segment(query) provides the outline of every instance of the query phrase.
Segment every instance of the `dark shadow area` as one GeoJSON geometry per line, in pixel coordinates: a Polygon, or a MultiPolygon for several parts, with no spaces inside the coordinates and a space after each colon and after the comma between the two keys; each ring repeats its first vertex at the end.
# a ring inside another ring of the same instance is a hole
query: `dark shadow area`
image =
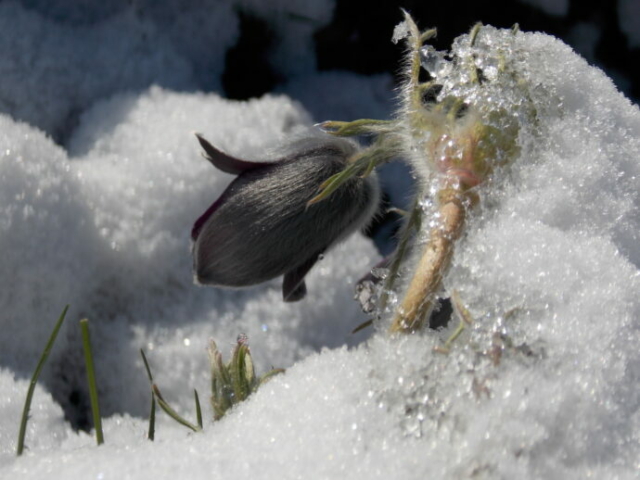
{"type": "Polygon", "coordinates": [[[225,63],[226,67],[222,77],[222,85],[228,98],[240,100],[259,97],[271,91],[281,81],[272,68],[268,57],[275,38],[275,34],[266,22],[252,15],[239,11],[240,27],[240,37],[236,45],[227,52],[225,63]]]}
{"type": "Polygon", "coordinates": [[[630,49],[618,23],[617,2],[594,3],[571,0],[566,16],[555,16],[535,7],[515,0],[486,1],[461,0],[455,3],[455,12],[449,2],[427,2],[420,0],[403,0],[375,3],[362,0],[337,0],[333,21],[314,35],[319,70],[343,69],[365,74],[388,72],[397,75],[404,47],[391,42],[394,27],[402,20],[401,7],[410,12],[421,28],[437,27],[439,35],[431,42],[436,49],[445,50],[449,48],[454,38],[468,31],[475,23],[480,22],[502,28],[509,28],[517,22],[523,31],[541,31],[557,37],[570,45],[590,62],[601,68],[618,83],[619,88],[636,101],[640,98],[640,69],[636,68],[640,59],[640,49],[630,49]],[[585,46],[588,42],[579,40],[575,29],[586,24],[594,26],[600,33],[598,38],[586,39],[595,42],[595,54],[593,58],[585,46]]]}

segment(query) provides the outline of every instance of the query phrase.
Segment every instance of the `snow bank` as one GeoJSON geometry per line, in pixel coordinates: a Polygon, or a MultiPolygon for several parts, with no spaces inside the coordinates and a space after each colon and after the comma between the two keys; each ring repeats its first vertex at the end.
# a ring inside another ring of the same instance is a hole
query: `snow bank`
{"type": "MultiPolygon", "coordinates": [[[[71,430],[68,424],[64,421],[62,409],[42,387],[38,385],[35,389],[32,401],[31,414],[34,421],[28,423],[27,430],[30,451],[37,454],[59,449],[64,440],[68,438],[71,430]]],[[[3,367],[0,371],[0,387],[2,391],[0,398],[1,425],[0,434],[0,462],[4,465],[12,463],[16,453],[19,422],[14,421],[20,418],[24,404],[24,400],[30,381],[19,380],[8,370],[3,367]]]]}
{"type": "Polygon", "coordinates": [[[0,76],[4,79],[0,85],[0,111],[38,127],[53,136],[59,142],[65,142],[77,124],[79,115],[95,101],[123,91],[141,91],[153,84],[176,90],[191,91],[198,89],[220,92],[222,88],[221,77],[226,68],[225,55],[239,40],[239,13],[244,12],[266,22],[274,43],[268,63],[282,78],[315,71],[313,33],[330,21],[334,5],[333,1],[268,2],[268,9],[263,2],[244,0],[203,0],[187,3],[173,0],[129,2],[115,1],[107,3],[91,0],[74,2],[32,0],[21,2],[10,0],[0,4],[0,76]]]}
{"type": "MultiPolygon", "coordinates": [[[[18,119],[29,123],[59,138],[66,138],[77,121],[77,116],[96,99],[106,97],[122,89],[142,89],[153,83],[177,89],[194,88],[195,82],[191,66],[176,50],[160,28],[132,11],[125,11],[96,24],[71,27],[60,24],[25,8],[17,3],[10,1],[0,4],[0,54],[3,59],[0,71],[3,81],[0,87],[0,110],[18,119]]],[[[234,30],[225,35],[225,29],[220,29],[219,44],[230,44],[233,40],[234,30]]]]}

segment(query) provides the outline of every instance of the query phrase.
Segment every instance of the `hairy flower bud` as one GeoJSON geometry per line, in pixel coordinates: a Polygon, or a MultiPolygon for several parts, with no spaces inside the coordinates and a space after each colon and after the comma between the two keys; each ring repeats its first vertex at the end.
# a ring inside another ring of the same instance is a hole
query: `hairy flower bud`
{"type": "Polygon", "coordinates": [[[304,278],[319,258],[332,246],[366,224],[376,211],[379,198],[379,189],[375,175],[351,178],[327,199],[316,203],[308,203],[318,192],[319,186],[330,177],[344,170],[350,158],[359,151],[357,145],[349,140],[323,135],[299,139],[287,147],[288,154],[274,162],[251,162],[234,158],[216,149],[203,138],[198,136],[208,160],[220,170],[238,175],[223,193],[196,222],[192,231],[194,268],[196,281],[201,284],[230,287],[250,286],[283,275],[283,297],[285,301],[298,301],[306,295],[304,278]]]}

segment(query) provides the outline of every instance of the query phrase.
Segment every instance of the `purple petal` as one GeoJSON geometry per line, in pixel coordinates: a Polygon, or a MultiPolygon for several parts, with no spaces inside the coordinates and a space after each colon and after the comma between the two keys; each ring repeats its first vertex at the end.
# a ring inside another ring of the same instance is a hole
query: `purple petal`
{"type": "Polygon", "coordinates": [[[227,154],[219,150],[212,145],[200,135],[196,134],[198,140],[205,152],[205,158],[218,169],[226,173],[238,175],[244,172],[272,164],[274,162],[254,162],[238,159],[227,154]]]}
{"type": "Polygon", "coordinates": [[[191,238],[194,242],[200,233],[204,225],[207,221],[219,207],[222,203],[224,195],[224,192],[195,222],[191,232],[191,238]]]}
{"type": "Polygon", "coordinates": [[[321,253],[317,253],[312,256],[301,265],[285,273],[282,286],[283,296],[283,300],[286,302],[294,302],[300,300],[305,296],[307,291],[304,278],[318,260],[321,253]]]}

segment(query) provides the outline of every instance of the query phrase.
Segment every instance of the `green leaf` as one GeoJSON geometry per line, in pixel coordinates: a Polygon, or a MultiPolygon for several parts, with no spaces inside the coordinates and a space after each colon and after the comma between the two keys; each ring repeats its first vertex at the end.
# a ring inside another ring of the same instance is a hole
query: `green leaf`
{"type": "Polygon", "coordinates": [[[211,403],[214,410],[214,417],[216,420],[222,417],[226,411],[232,406],[233,388],[230,376],[228,371],[228,367],[222,362],[222,356],[213,340],[211,340],[209,348],[209,354],[211,363],[212,381],[212,391],[211,403]]]}
{"type": "Polygon", "coordinates": [[[421,44],[431,39],[432,38],[436,37],[437,33],[437,29],[436,28],[432,28],[432,29],[427,30],[421,34],[420,35],[420,42],[421,44]]]}
{"type": "Polygon", "coordinates": [[[146,356],[143,350],[141,348],[140,350],[140,354],[141,354],[148,378],[151,384],[152,382],[153,384],[153,379],[149,366],[146,356]]]}
{"type": "Polygon", "coordinates": [[[151,397],[151,406],[149,419],[148,438],[150,441],[154,441],[155,433],[155,419],[156,405],[155,396],[152,392],[151,397]]]}
{"type": "MultiPolygon", "coordinates": [[[[143,350],[141,348],[140,352],[151,384],[151,391],[153,396],[162,410],[174,420],[179,423],[195,432],[203,430],[200,426],[194,425],[179,415],[163,398],[159,388],[153,381],[149,365],[143,350]]],[[[152,403],[152,409],[154,421],[155,424],[155,407],[152,403]]],[[[151,431],[151,424],[150,426],[150,433],[151,431]]]]}
{"type": "Polygon", "coordinates": [[[247,384],[250,390],[252,390],[253,386],[256,381],[255,369],[251,354],[249,349],[247,346],[247,351],[244,359],[245,361],[245,376],[247,384]]]}
{"type": "Polygon", "coordinates": [[[24,448],[24,443],[26,434],[26,430],[31,403],[38,377],[51,351],[60,329],[63,323],[70,305],[66,305],[57,321],[37,364],[28,389],[21,419],[17,445],[17,454],[18,456],[22,455],[24,448]]]}
{"type": "Polygon", "coordinates": [[[234,396],[233,403],[237,403],[246,399],[251,392],[251,386],[247,383],[246,362],[246,358],[248,351],[248,346],[239,342],[234,350],[230,366],[230,372],[232,381],[234,396]]]}
{"type": "Polygon", "coordinates": [[[359,119],[351,122],[339,121],[326,121],[318,125],[325,131],[333,135],[342,137],[349,136],[379,134],[390,131],[395,127],[396,123],[395,121],[388,120],[366,119],[359,119]]]}
{"type": "Polygon", "coordinates": [[[198,426],[193,424],[182,417],[164,400],[159,389],[154,383],[152,386],[152,390],[157,401],[162,410],[173,419],[178,423],[190,429],[195,432],[198,432],[202,430],[202,428],[198,426]]]}
{"type": "Polygon", "coordinates": [[[197,390],[195,389],[194,388],[195,403],[196,407],[196,411],[197,423],[201,430],[203,428],[203,424],[202,413],[201,407],[197,390]]]}
{"type": "Polygon", "coordinates": [[[372,325],[373,325],[373,320],[371,319],[368,320],[362,323],[352,330],[351,334],[355,334],[362,330],[372,325]]]}
{"type": "Polygon", "coordinates": [[[85,318],[80,321],[80,323],[85,360],[90,398],[91,407],[94,425],[96,432],[96,440],[98,445],[104,444],[104,439],[99,406],[97,386],[92,352],[88,326],[89,321],[85,318]]]}
{"type": "Polygon", "coordinates": [[[307,207],[313,204],[325,199],[333,193],[348,180],[357,174],[362,167],[355,162],[346,167],[344,170],[330,177],[320,185],[319,189],[320,193],[307,202],[307,207]]]}
{"type": "Polygon", "coordinates": [[[261,385],[272,379],[275,376],[281,374],[285,372],[285,369],[279,368],[277,369],[273,369],[268,372],[267,372],[260,377],[258,382],[256,385],[256,390],[258,385],[261,385]]]}

